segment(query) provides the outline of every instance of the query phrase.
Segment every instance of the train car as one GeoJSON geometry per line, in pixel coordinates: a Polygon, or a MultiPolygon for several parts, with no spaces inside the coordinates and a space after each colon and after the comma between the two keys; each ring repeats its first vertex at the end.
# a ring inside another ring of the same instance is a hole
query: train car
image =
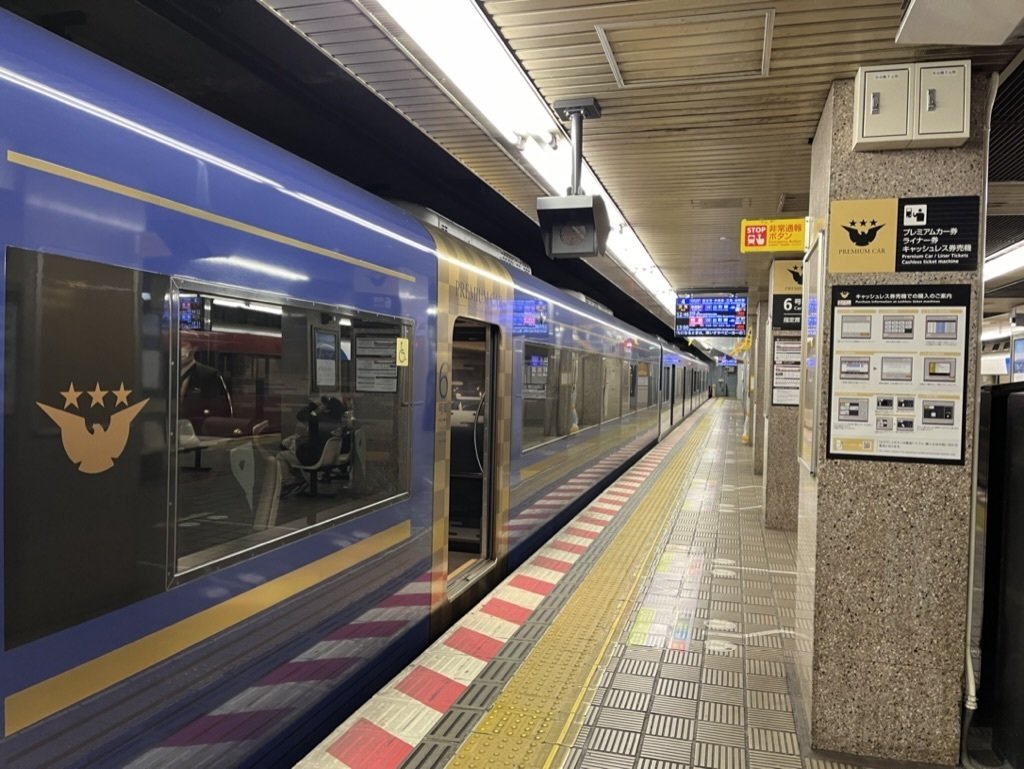
{"type": "Polygon", "coordinates": [[[4,243],[2,589],[0,680],[4,729],[0,760],[17,767],[211,766],[286,766],[422,648],[450,619],[565,521],[567,515],[704,399],[689,377],[704,364],[533,278],[522,266],[426,211],[414,217],[7,13],[0,13],[0,145],[0,231],[4,243]]]}

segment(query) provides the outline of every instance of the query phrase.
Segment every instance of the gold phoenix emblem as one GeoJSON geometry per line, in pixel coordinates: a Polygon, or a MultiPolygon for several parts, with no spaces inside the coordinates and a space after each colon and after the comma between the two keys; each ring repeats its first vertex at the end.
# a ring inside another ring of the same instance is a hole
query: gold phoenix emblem
{"type": "Polygon", "coordinates": [[[78,466],[79,471],[89,474],[98,474],[110,469],[125,449],[130,432],[131,423],[148,403],[149,397],[129,406],[127,397],[134,391],[126,389],[122,380],[117,390],[102,390],[98,382],[92,391],[78,391],[71,382],[68,390],[59,392],[65,399],[63,410],[37,401],[36,405],[60,428],[63,447],[70,461],[78,466]],[[112,413],[106,428],[96,421],[89,427],[84,416],[72,413],[69,409],[78,409],[78,399],[87,394],[91,399],[91,406],[105,406],[105,399],[109,394],[115,397],[114,408],[125,407],[112,413]]]}

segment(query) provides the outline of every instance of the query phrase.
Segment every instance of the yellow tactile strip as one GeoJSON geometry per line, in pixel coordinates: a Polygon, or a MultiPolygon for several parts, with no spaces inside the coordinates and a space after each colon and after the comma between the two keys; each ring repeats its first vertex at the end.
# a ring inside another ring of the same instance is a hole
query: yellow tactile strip
{"type": "Polygon", "coordinates": [[[686,437],[683,445],[668,462],[625,523],[487,713],[448,764],[453,769],[479,769],[483,767],[521,767],[525,769],[549,768],[574,741],[596,686],[595,676],[629,613],[643,579],[653,565],[662,532],[671,519],[696,468],[697,458],[722,410],[716,407],[686,437]]]}

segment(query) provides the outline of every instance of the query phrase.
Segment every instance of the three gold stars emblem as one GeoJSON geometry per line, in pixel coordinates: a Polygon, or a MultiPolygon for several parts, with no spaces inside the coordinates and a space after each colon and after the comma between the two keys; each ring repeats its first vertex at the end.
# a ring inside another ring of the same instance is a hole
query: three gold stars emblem
{"type": "Polygon", "coordinates": [[[90,406],[105,406],[105,397],[109,394],[113,394],[115,398],[114,406],[123,405],[128,407],[128,396],[134,391],[126,389],[122,380],[117,390],[103,390],[97,381],[92,391],[77,390],[72,380],[67,391],[59,391],[65,400],[64,409],[79,408],[78,401],[83,394],[88,394],[91,399],[90,406]]]}
{"type": "Polygon", "coordinates": [[[98,474],[110,469],[123,452],[127,444],[132,422],[149,402],[148,398],[129,406],[128,397],[133,391],[126,388],[122,380],[116,390],[103,389],[97,380],[92,390],[86,391],[77,389],[72,381],[66,391],[59,391],[65,402],[62,409],[37,401],[37,405],[60,429],[62,445],[69,460],[76,465],[80,472],[88,474],[98,474]],[[90,407],[106,407],[105,399],[109,394],[115,397],[114,408],[125,407],[111,412],[107,426],[97,422],[86,423],[87,414],[74,414],[71,410],[82,410],[78,400],[86,393],[90,398],[90,407]]]}

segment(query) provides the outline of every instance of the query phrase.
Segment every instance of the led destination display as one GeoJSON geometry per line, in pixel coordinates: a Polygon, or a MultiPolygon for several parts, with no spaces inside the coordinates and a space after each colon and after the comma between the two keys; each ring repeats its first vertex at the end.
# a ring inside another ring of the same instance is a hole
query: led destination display
{"type": "Polygon", "coordinates": [[[725,294],[685,294],[677,297],[676,308],[676,337],[745,336],[747,331],[747,295],[725,294]]]}

